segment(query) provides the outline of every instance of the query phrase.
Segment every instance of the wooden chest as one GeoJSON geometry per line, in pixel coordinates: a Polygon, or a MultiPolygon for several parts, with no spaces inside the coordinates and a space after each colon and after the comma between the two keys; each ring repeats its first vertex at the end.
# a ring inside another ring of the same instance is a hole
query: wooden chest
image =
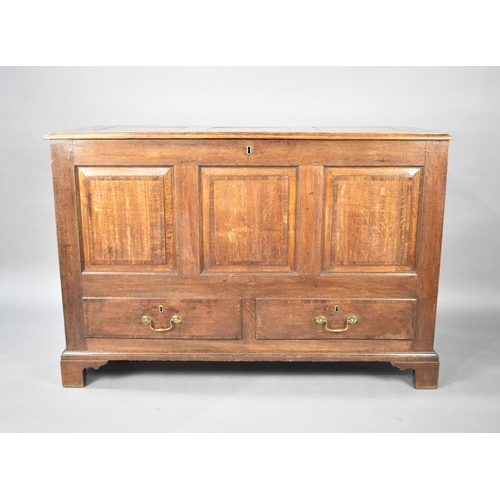
{"type": "Polygon", "coordinates": [[[67,347],[60,360],[64,387],[84,387],[86,367],[98,368],[111,360],[295,361],[382,361],[413,371],[416,388],[437,388],[439,359],[433,348],[449,135],[406,128],[342,129],[330,127],[250,129],[174,127],[140,129],[111,127],[49,134],[52,160],[59,254],[67,347]]]}

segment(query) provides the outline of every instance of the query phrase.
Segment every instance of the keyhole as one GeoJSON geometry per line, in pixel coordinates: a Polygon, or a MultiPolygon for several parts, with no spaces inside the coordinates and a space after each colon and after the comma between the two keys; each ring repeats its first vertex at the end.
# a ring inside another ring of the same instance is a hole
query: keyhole
{"type": "Polygon", "coordinates": [[[252,148],[251,146],[247,146],[247,147],[246,151],[247,155],[251,155],[252,153],[252,148]]]}
{"type": "Polygon", "coordinates": [[[164,309],[162,305],[160,305],[159,308],[159,312],[162,313],[164,312],[164,309]]]}
{"type": "Polygon", "coordinates": [[[337,313],[339,312],[339,306],[337,305],[335,305],[334,312],[337,313]]]}

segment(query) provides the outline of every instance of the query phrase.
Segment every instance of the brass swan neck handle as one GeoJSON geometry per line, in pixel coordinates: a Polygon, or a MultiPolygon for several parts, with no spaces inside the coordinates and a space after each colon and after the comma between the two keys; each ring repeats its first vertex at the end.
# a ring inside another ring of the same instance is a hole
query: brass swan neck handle
{"type": "Polygon", "coordinates": [[[175,314],[170,320],[170,327],[166,328],[154,328],[153,325],[153,321],[151,317],[147,316],[142,316],[141,321],[145,324],[149,324],[151,329],[152,330],[156,332],[165,332],[169,331],[173,328],[175,323],[176,324],[181,323],[182,319],[183,318],[175,314]]]}
{"type": "Polygon", "coordinates": [[[330,329],[328,326],[327,322],[327,318],[324,316],[317,316],[314,321],[318,324],[324,324],[327,331],[334,333],[338,333],[346,331],[348,329],[349,325],[354,324],[357,322],[357,317],[352,315],[351,315],[346,318],[346,324],[345,328],[339,329],[330,329]]]}

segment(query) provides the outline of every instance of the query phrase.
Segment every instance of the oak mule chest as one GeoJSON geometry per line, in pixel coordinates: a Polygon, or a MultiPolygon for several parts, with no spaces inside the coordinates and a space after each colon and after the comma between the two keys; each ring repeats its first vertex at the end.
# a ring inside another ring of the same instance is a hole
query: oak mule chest
{"type": "Polygon", "coordinates": [[[344,129],[331,127],[238,129],[234,128],[166,127],[151,128],[103,127],[48,134],[51,150],[66,343],[60,362],[64,387],[84,387],[86,367],[98,368],[111,360],[288,361],[378,361],[413,370],[416,388],[437,388],[439,359],[433,348],[449,135],[403,127],[344,129]]]}

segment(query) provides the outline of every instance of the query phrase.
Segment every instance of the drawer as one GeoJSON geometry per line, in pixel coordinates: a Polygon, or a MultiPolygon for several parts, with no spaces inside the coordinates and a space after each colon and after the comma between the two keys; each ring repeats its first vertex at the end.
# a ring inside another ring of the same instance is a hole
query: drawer
{"type": "Polygon", "coordinates": [[[257,339],[287,339],[321,340],[332,339],[412,339],[414,335],[414,318],[416,306],[416,299],[351,299],[347,300],[341,299],[322,300],[316,299],[257,299],[257,339]],[[325,328],[338,331],[331,332],[325,328]],[[320,318],[326,318],[326,322],[320,318]]]}
{"type": "Polygon", "coordinates": [[[223,299],[219,300],[201,299],[187,299],[179,300],[175,299],[125,298],[85,298],[83,302],[84,308],[84,325],[86,337],[113,338],[182,339],[202,339],[206,340],[237,339],[242,337],[241,299],[223,299]]]}

